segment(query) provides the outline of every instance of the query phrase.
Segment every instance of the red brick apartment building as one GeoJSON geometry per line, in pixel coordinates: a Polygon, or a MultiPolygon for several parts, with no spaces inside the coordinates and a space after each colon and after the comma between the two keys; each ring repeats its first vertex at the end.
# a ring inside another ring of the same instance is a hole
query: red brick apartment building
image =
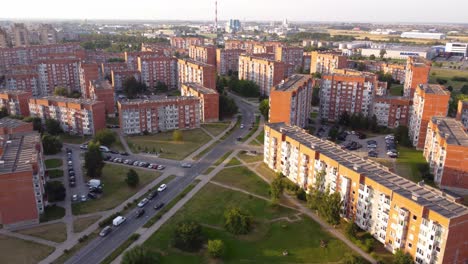
{"type": "Polygon", "coordinates": [[[463,124],[466,129],[468,129],[468,100],[460,100],[458,103],[456,118],[459,121],[463,124]]]}
{"type": "Polygon", "coordinates": [[[293,65],[293,72],[297,71],[298,70],[302,67],[303,55],[303,49],[302,47],[282,46],[276,46],[275,53],[275,60],[283,62],[286,64],[293,65]]]}
{"type": "Polygon", "coordinates": [[[49,96],[47,97],[29,99],[30,116],[41,118],[44,123],[46,119],[53,119],[59,121],[64,132],[77,135],[93,135],[100,130],[106,128],[105,117],[105,104],[104,102],[87,99],[77,99],[55,96],[49,96]]]}
{"type": "Polygon", "coordinates": [[[171,47],[182,49],[190,49],[188,48],[192,45],[203,45],[204,43],[204,39],[201,37],[171,37],[170,40],[171,47]]]}
{"type": "Polygon", "coordinates": [[[68,89],[68,92],[75,91],[81,91],[80,82],[80,76],[79,72],[80,66],[80,60],[75,57],[64,57],[62,58],[54,57],[42,59],[37,61],[37,69],[39,77],[39,86],[41,95],[52,95],[56,87],[62,87],[68,89]]]}
{"type": "Polygon", "coordinates": [[[181,89],[181,96],[190,96],[198,98],[200,101],[200,114],[201,122],[204,123],[211,122],[215,122],[219,121],[219,95],[216,90],[211,89],[204,87],[199,84],[195,83],[183,83],[181,89]]]}
{"type": "Polygon", "coordinates": [[[434,176],[435,183],[441,188],[445,188],[455,190],[464,191],[468,190],[468,162],[468,136],[462,123],[453,118],[441,117],[433,117],[429,122],[426,135],[426,140],[424,146],[424,156],[430,165],[431,171],[434,176]]]}
{"type": "Polygon", "coordinates": [[[112,85],[106,80],[93,80],[95,81],[90,81],[90,99],[97,101],[99,101],[104,102],[105,106],[105,111],[106,115],[110,117],[114,117],[115,115],[115,98],[114,89],[112,85]]]}
{"type": "Polygon", "coordinates": [[[284,79],[285,75],[285,63],[267,59],[266,59],[252,55],[242,54],[239,58],[239,69],[238,71],[239,79],[244,80],[249,80],[255,82],[260,88],[260,94],[264,96],[270,96],[270,89],[274,86],[278,84],[284,79]]]}
{"type": "Polygon", "coordinates": [[[162,56],[158,57],[139,57],[137,62],[138,66],[137,68],[141,75],[141,81],[146,84],[150,88],[156,87],[159,82],[166,84],[168,87],[173,89],[177,87],[177,72],[178,68],[177,63],[177,59],[174,57],[169,57],[162,56]]]}
{"type": "Polygon", "coordinates": [[[311,111],[311,104],[314,81],[310,75],[304,75],[296,74],[291,76],[283,82],[273,87],[270,93],[269,104],[270,104],[269,119],[271,123],[283,122],[287,124],[301,127],[305,127],[307,126],[311,111]]]}
{"type": "Polygon", "coordinates": [[[408,126],[409,122],[411,105],[411,100],[408,98],[400,96],[375,96],[373,102],[371,116],[374,115],[376,116],[378,125],[390,128],[395,128],[401,125],[404,126],[408,126]]]}
{"type": "Polygon", "coordinates": [[[432,117],[447,117],[448,107],[450,97],[450,93],[444,86],[432,84],[418,85],[413,97],[413,106],[410,114],[409,131],[409,136],[414,146],[418,149],[423,149],[426,139],[426,135],[428,124],[432,117]]]}
{"type": "Polygon", "coordinates": [[[212,65],[200,62],[195,61],[191,59],[178,59],[178,87],[180,90],[183,83],[197,83],[207,88],[211,89],[216,90],[216,68],[212,65]]]}
{"type": "Polygon", "coordinates": [[[99,65],[96,63],[80,63],[79,73],[80,75],[80,81],[81,91],[82,97],[86,98],[90,98],[90,85],[91,81],[98,80],[101,76],[100,77],[100,72],[99,65]]]}
{"type": "Polygon", "coordinates": [[[124,58],[129,70],[137,70],[138,68],[138,58],[142,58],[146,59],[159,57],[164,56],[164,53],[160,50],[158,50],[154,52],[152,51],[145,51],[125,52],[124,54],[124,58]]]}
{"type": "Polygon", "coordinates": [[[323,52],[313,51],[311,54],[311,61],[310,72],[313,73],[328,74],[332,74],[335,69],[342,69],[347,67],[347,57],[338,53],[323,52]]]}
{"type": "Polygon", "coordinates": [[[28,103],[30,98],[32,98],[32,93],[30,92],[18,90],[14,91],[15,90],[0,90],[0,108],[6,108],[9,115],[22,116],[26,117],[29,116],[29,108],[28,103]]]}
{"type": "Polygon", "coordinates": [[[212,45],[191,45],[189,48],[189,57],[194,60],[197,61],[211,65],[216,67],[216,47],[212,45]]]}
{"type": "Polygon", "coordinates": [[[429,80],[429,74],[432,66],[431,62],[423,58],[419,57],[408,57],[406,68],[406,73],[404,87],[404,96],[412,98],[417,87],[422,84],[427,84],[429,80]]]}
{"type": "Polygon", "coordinates": [[[222,75],[226,75],[230,72],[237,72],[239,67],[239,58],[242,53],[245,53],[245,50],[239,49],[219,49],[219,47],[216,51],[216,62],[217,70],[218,74],[222,75]]]}
{"type": "Polygon", "coordinates": [[[135,134],[140,134],[145,132],[152,133],[156,133],[164,131],[179,129],[191,129],[200,127],[200,102],[198,98],[192,97],[170,97],[166,98],[147,100],[127,100],[118,102],[119,121],[121,130],[124,134],[130,135],[135,134]]]}
{"type": "Polygon", "coordinates": [[[44,186],[45,180],[42,148],[40,136],[38,133],[32,131],[32,124],[24,125],[22,121],[10,119],[0,119],[0,131],[4,133],[0,142],[0,162],[2,166],[0,168],[0,223],[5,228],[10,228],[39,223],[40,214],[42,214],[47,203],[44,186]]]}
{"type": "Polygon", "coordinates": [[[16,66],[5,75],[5,88],[8,90],[20,90],[30,92],[34,95],[38,95],[40,93],[39,88],[39,81],[37,72],[35,66],[16,66]]]}
{"type": "Polygon", "coordinates": [[[130,77],[134,77],[137,81],[141,81],[141,76],[140,71],[136,70],[112,70],[111,73],[111,79],[112,85],[116,91],[122,91],[123,89],[123,83],[126,78],[130,77]]]}
{"type": "Polygon", "coordinates": [[[123,62],[107,62],[101,64],[101,76],[105,77],[110,75],[111,73],[111,71],[115,71],[128,70],[128,68],[127,63],[123,62]]]}
{"type": "Polygon", "coordinates": [[[243,40],[229,40],[225,41],[225,49],[241,49],[247,51],[245,52],[249,54],[266,53],[274,53],[277,46],[281,46],[284,45],[280,42],[274,41],[267,41],[263,42],[259,41],[243,40]]]}

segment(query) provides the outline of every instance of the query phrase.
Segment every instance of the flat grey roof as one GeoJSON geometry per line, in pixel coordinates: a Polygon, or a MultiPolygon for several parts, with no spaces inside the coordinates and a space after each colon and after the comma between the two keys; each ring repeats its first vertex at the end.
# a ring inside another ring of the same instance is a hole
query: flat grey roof
{"type": "Polygon", "coordinates": [[[11,118],[7,117],[5,117],[0,119],[0,127],[15,128],[23,125],[27,123],[21,120],[11,118]]]}
{"type": "Polygon", "coordinates": [[[156,103],[175,102],[187,100],[191,100],[195,99],[198,100],[198,98],[191,96],[174,96],[172,97],[161,98],[155,99],[138,99],[124,100],[120,101],[120,104],[123,105],[136,105],[146,103],[156,103]]]}
{"type": "Polygon", "coordinates": [[[425,91],[425,93],[435,94],[444,95],[448,95],[451,93],[442,86],[438,84],[420,84],[420,86],[419,87],[425,91]]]}
{"type": "Polygon", "coordinates": [[[307,79],[311,79],[311,77],[310,75],[298,74],[294,74],[273,88],[278,91],[283,91],[294,90],[298,88],[303,82],[309,80],[307,79]]]}
{"type": "Polygon", "coordinates": [[[359,173],[375,181],[396,193],[403,196],[412,201],[426,207],[435,212],[447,218],[452,218],[468,214],[468,207],[464,206],[449,199],[446,194],[439,190],[426,186],[422,186],[394,173],[389,171],[388,168],[383,166],[376,162],[358,156],[346,150],[341,149],[338,145],[329,141],[318,138],[309,134],[300,128],[296,127],[288,126],[284,123],[274,123],[265,125],[290,137],[304,145],[320,152],[338,162],[339,164],[359,173]],[[417,197],[417,200],[412,198],[417,197]]]}
{"type": "Polygon", "coordinates": [[[183,85],[185,85],[194,89],[204,94],[217,94],[217,91],[214,90],[209,88],[205,87],[198,83],[183,83],[183,85]]]}
{"type": "Polygon", "coordinates": [[[31,133],[22,135],[13,135],[13,138],[8,140],[3,141],[3,153],[0,160],[4,163],[0,165],[0,174],[32,170],[31,164],[37,160],[37,153],[36,144],[40,144],[40,136],[36,131],[31,133]]]}
{"type": "Polygon", "coordinates": [[[464,128],[463,124],[459,121],[452,118],[444,117],[433,117],[432,120],[437,125],[440,132],[441,132],[441,136],[446,138],[447,143],[451,145],[468,146],[468,136],[464,128]]]}

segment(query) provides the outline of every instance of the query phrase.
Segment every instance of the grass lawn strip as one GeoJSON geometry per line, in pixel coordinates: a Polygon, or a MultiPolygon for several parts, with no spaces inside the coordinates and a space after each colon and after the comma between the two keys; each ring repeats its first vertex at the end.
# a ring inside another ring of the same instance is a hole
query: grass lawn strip
{"type": "Polygon", "coordinates": [[[233,157],[226,165],[226,167],[239,165],[243,164],[235,157],[233,157]]]}
{"type": "Polygon", "coordinates": [[[260,120],[260,116],[257,116],[256,119],[255,123],[252,128],[247,135],[243,137],[242,142],[244,142],[248,140],[257,130],[259,125],[260,120]]]}
{"type": "Polygon", "coordinates": [[[263,155],[259,154],[253,155],[249,155],[247,152],[243,151],[239,153],[238,156],[241,160],[247,163],[251,163],[263,161],[263,155]]]}
{"type": "Polygon", "coordinates": [[[55,242],[59,243],[65,241],[67,237],[66,233],[66,227],[64,223],[57,223],[53,224],[43,225],[31,228],[18,231],[17,233],[28,235],[36,237],[55,242]]]}
{"type": "Polygon", "coordinates": [[[209,167],[202,173],[205,175],[207,175],[215,169],[215,167],[209,167]]]}
{"type": "Polygon", "coordinates": [[[201,158],[210,151],[219,143],[220,143],[219,139],[218,141],[213,142],[213,144],[212,144],[199,153],[193,157],[193,160],[199,160],[201,158]]]}
{"type": "Polygon", "coordinates": [[[233,153],[233,150],[230,151],[226,153],[213,164],[212,166],[217,167],[219,165],[225,160],[233,153]]]}
{"type": "Polygon", "coordinates": [[[47,206],[45,207],[45,211],[40,217],[40,222],[46,222],[55,220],[63,218],[65,215],[65,208],[59,206],[53,205],[51,206],[47,206]]]}
{"type": "Polygon", "coordinates": [[[155,172],[138,169],[133,169],[138,173],[140,181],[139,185],[135,188],[131,188],[125,183],[126,175],[129,169],[129,168],[122,166],[110,164],[106,164],[103,170],[101,180],[104,185],[104,191],[101,197],[97,199],[73,204],[72,209],[74,215],[87,214],[112,209],[121,204],[149,183],[156,179],[161,175],[159,172],[155,172]]]}
{"type": "Polygon", "coordinates": [[[62,159],[48,159],[44,161],[46,168],[47,169],[57,168],[62,166],[63,164],[63,163],[62,159]]]}
{"type": "Polygon", "coordinates": [[[139,238],[139,234],[132,234],[129,238],[116,249],[100,263],[103,264],[110,264],[115,259],[126,249],[135,241],[139,238]]]}
{"type": "Polygon", "coordinates": [[[422,180],[422,176],[420,174],[419,170],[419,166],[425,164],[426,162],[423,156],[422,151],[418,151],[414,149],[410,148],[402,147],[398,147],[399,156],[397,159],[397,164],[396,169],[398,174],[414,182],[418,182],[422,180]]]}
{"type": "Polygon", "coordinates": [[[79,233],[83,231],[101,218],[101,216],[97,215],[96,216],[92,216],[79,218],[74,220],[73,225],[73,229],[74,233],[79,233]]]}
{"type": "Polygon", "coordinates": [[[55,248],[44,245],[12,237],[0,235],[0,248],[2,253],[1,256],[1,262],[11,264],[34,263],[38,263],[49,255],[54,251],[55,248]]]}
{"type": "Polygon", "coordinates": [[[262,162],[255,168],[256,171],[265,178],[269,180],[269,182],[273,181],[277,176],[275,172],[270,169],[267,165],[262,162]]]}
{"type": "Polygon", "coordinates": [[[201,126],[205,129],[212,135],[215,137],[219,135],[223,132],[229,127],[230,123],[231,122],[217,122],[219,123],[214,123],[202,124],[201,126]]]}
{"type": "Polygon", "coordinates": [[[213,179],[215,181],[221,183],[244,190],[265,197],[269,197],[269,185],[258,176],[252,171],[246,167],[242,166],[238,166],[240,167],[227,168],[220,171],[213,179]]]}
{"type": "Polygon", "coordinates": [[[166,184],[167,184],[173,180],[178,176],[175,175],[171,175],[169,176],[162,181],[161,181],[159,185],[166,184]]]}
{"type": "Polygon", "coordinates": [[[53,179],[56,178],[58,178],[63,177],[64,173],[63,170],[55,169],[50,170],[46,171],[48,172],[48,176],[53,179]]]}

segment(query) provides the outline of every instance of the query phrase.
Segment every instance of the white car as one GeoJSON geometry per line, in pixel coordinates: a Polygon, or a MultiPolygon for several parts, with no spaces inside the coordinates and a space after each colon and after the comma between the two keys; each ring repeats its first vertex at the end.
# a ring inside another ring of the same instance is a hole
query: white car
{"type": "Polygon", "coordinates": [[[165,184],[161,184],[157,190],[159,192],[161,192],[167,189],[167,185],[165,184]]]}
{"type": "Polygon", "coordinates": [[[180,165],[184,168],[190,168],[193,166],[189,163],[183,163],[180,165]]]}
{"type": "Polygon", "coordinates": [[[141,208],[145,206],[149,201],[147,198],[144,198],[144,199],[140,201],[137,205],[137,206],[141,208]]]}
{"type": "Polygon", "coordinates": [[[241,124],[240,127],[242,129],[245,127],[244,124],[241,124]]]}
{"type": "Polygon", "coordinates": [[[72,201],[78,201],[78,195],[76,194],[75,193],[72,197],[72,201]]]}
{"type": "Polygon", "coordinates": [[[81,195],[81,201],[83,202],[87,201],[87,196],[85,195],[81,195]]]}
{"type": "Polygon", "coordinates": [[[86,150],[88,147],[88,145],[86,144],[82,144],[81,146],[80,144],[80,149],[86,150]]]}

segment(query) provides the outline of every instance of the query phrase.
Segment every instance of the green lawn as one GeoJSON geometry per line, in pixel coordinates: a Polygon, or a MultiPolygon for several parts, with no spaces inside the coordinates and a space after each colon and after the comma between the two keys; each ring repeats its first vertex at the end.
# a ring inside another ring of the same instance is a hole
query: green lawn
{"type": "Polygon", "coordinates": [[[28,235],[41,238],[47,240],[57,242],[59,243],[65,241],[67,237],[66,228],[65,224],[63,223],[54,223],[56,224],[51,224],[39,226],[31,228],[18,231],[18,233],[26,235],[28,235]]]}
{"type": "Polygon", "coordinates": [[[92,139],[92,137],[90,136],[76,136],[65,134],[61,134],[60,136],[61,140],[65,143],[74,144],[82,144],[92,139]]]}
{"type": "Polygon", "coordinates": [[[73,229],[74,233],[78,233],[83,231],[91,225],[101,218],[101,216],[90,216],[88,217],[84,217],[74,220],[73,225],[73,229]]]}
{"type": "Polygon", "coordinates": [[[154,172],[138,169],[133,169],[138,173],[140,181],[139,185],[135,188],[129,187],[124,181],[129,168],[122,166],[110,164],[106,164],[103,170],[101,180],[104,185],[104,193],[99,199],[91,200],[81,203],[76,203],[72,205],[73,214],[76,215],[85,214],[108,210],[112,209],[122,203],[141,189],[146,185],[161,175],[159,172],[154,172]]]}
{"type": "Polygon", "coordinates": [[[401,85],[393,84],[390,89],[390,95],[395,96],[401,96],[403,95],[404,85],[400,84],[401,85]]]}
{"type": "Polygon", "coordinates": [[[143,151],[146,150],[154,152],[160,152],[162,150],[159,157],[170,159],[181,160],[183,159],[203,145],[210,141],[211,137],[206,134],[205,132],[200,129],[196,129],[192,130],[182,130],[183,137],[183,141],[179,142],[173,141],[172,132],[166,132],[145,136],[135,136],[127,137],[126,139],[131,149],[135,152],[143,151]]]}
{"type": "Polygon", "coordinates": [[[0,243],[1,261],[2,263],[15,264],[34,263],[38,263],[49,255],[54,251],[54,248],[40,244],[16,238],[0,235],[0,243]]]}
{"type": "Polygon", "coordinates": [[[212,166],[217,167],[219,165],[225,160],[233,153],[233,150],[230,151],[226,153],[215,162],[212,166]]]}
{"type": "Polygon", "coordinates": [[[215,181],[234,187],[257,194],[265,197],[269,197],[269,185],[253,172],[246,167],[242,166],[239,167],[227,168],[220,171],[213,179],[215,181]]]}
{"type": "Polygon", "coordinates": [[[144,243],[149,249],[162,254],[162,263],[220,263],[208,258],[204,250],[198,253],[186,253],[175,249],[170,246],[173,231],[177,223],[185,219],[194,220],[206,225],[216,226],[220,229],[203,226],[203,233],[206,239],[222,239],[226,246],[226,253],[221,262],[223,263],[332,263],[338,263],[347,254],[353,254],[342,242],[324,232],[317,223],[305,218],[293,223],[282,221],[272,223],[268,220],[283,216],[291,216],[295,211],[281,207],[271,207],[268,202],[237,192],[223,189],[213,185],[207,185],[168,222],[144,243]],[[254,229],[250,234],[242,236],[235,236],[223,230],[223,211],[233,205],[238,206],[250,213],[254,219],[254,229]],[[320,248],[320,240],[326,240],[328,243],[326,248],[320,248]],[[284,250],[288,250],[289,256],[281,256],[284,250]]]}
{"type": "Polygon", "coordinates": [[[256,171],[265,178],[267,178],[270,182],[274,180],[277,176],[277,174],[272,170],[264,163],[262,162],[256,167],[256,171]]]}
{"type": "Polygon", "coordinates": [[[238,156],[240,159],[247,163],[252,163],[256,162],[263,161],[263,155],[261,154],[253,155],[249,155],[247,152],[243,151],[239,153],[238,156]]]}
{"type": "Polygon", "coordinates": [[[226,167],[239,165],[243,164],[235,157],[231,159],[226,165],[226,167]]]}
{"type": "Polygon", "coordinates": [[[40,222],[45,222],[63,218],[65,215],[65,209],[62,207],[54,205],[50,206],[47,206],[46,205],[44,214],[42,214],[40,218],[40,222]]]}
{"type": "Polygon", "coordinates": [[[423,164],[427,163],[424,158],[422,152],[411,148],[402,147],[398,147],[399,155],[397,159],[397,167],[396,165],[397,174],[417,183],[422,180],[422,176],[420,174],[418,167],[423,164]]]}
{"type": "Polygon", "coordinates": [[[220,122],[216,123],[212,123],[202,124],[201,126],[205,129],[212,135],[216,137],[228,128],[230,124],[230,122],[220,122]]]}
{"type": "Polygon", "coordinates": [[[47,171],[50,178],[58,178],[63,177],[64,173],[63,170],[53,169],[54,170],[49,170],[47,171]]]}
{"type": "Polygon", "coordinates": [[[120,138],[116,133],[116,140],[110,147],[110,149],[118,151],[125,151],[125,150],[120,140],[120,138]]]}
{"type": "Polygon", "coordinates": [[[429,79],[430,83],[436,83],[436,79],[439,78],[447,80],[447,84],[444,85],[447,86],[451,86],[456,90],[460,89],[463,85],[468,83],[464,82],[452,81],[451,78],[455,76],[462,77],[467,77],[468,79],[468,71],[464,70],[445,69],[445,68],[432,67],[429,79]]]}
{"type": "Polygon", "coordinates": [[[47,169],[56,168],[61,167],[63,163],[62,159],[48,159],[44,161],[46,168],[47,169]]]}
{"type": "Polygon", "coordinates": [[[215,169],[215,167],[209,167],[202,173],[205,175],[207,175],[215,169]]]}

